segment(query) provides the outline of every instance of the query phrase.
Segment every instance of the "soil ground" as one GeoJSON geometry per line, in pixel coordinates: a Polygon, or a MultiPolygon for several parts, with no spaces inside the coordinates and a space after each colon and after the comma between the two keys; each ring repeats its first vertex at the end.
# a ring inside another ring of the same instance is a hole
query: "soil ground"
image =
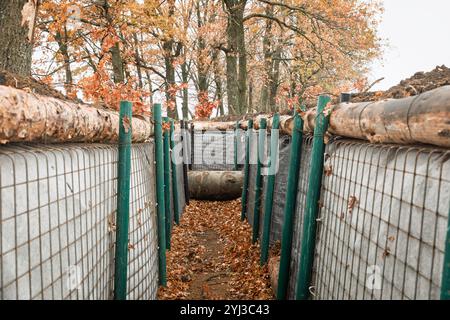
{"type": "Polygon", "coordinates": [[[259,260],[260,254],[259,245],[251,245],[251,228],[249,224],[240,220],[241,202],[236,200],[222,202],[192,201],[185,211],[180,224],[173,229],[171,249],[167,254],[167,263],[168,283],[167,288],[160,288],[158,298],[163,300],[178,299],[213,300],[217,299],[226,300],[243,300],[274,299],[267,267],[260,267],[259,260]]]}
{"type": "Polygon", "coordinates": [[[2,85],[24,90],[38,94],[42,95],[70,101],[81,102],[77,100],[72,100],[68,98],[63,94],[55,89],[46,84],[31,77],[26,77],[17,75],[6,71],[0,70],[0,85],[2,85]]]}
{"type": "Polygon", "coordinates": [[[429,72],[418,72],[410,78],[403,80],[397,85],[385,91],[380,91],[354,94],[352,97],[352,102],[356,102],[377,101],[390,98],[397,99],[417,95],[443,86],[450,85],[450,69],[444,65],[442,66],[438,66],[433,70],[429,72]]]}

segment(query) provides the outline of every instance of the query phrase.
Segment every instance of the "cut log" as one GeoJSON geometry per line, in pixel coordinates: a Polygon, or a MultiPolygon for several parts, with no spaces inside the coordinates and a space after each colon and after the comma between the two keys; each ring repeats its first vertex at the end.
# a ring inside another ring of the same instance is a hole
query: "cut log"
{"type": "Polygon", "coordinates": [[[236,122],[222,122],[202,121],[195,121],[196,122],[193,122],[195,131],[221,131],[234,130],[236,126],[236,122]]]}
{"type": "MultiPolygon", "coordinates": [[[[329,132],[334,135],[367,140],[373,143],[392,143],[407,144],[424,143],[449,148],[450,144],[450,85],[426,92],[414,97],[384,100],[376,102],[356,103],[344,103],[335,106],[331,114],[329,132]]],[[[316,109],[312,109],[307,112],[304,117],[305,124],[304,130],[313,133],[316,109]]]]}
{"type": "Polygon", "coordinates": [[[192,171],[188,173],[188,180],[190,192],[190,196],[192,199],[217,201],[224,200],[231,200],[239,198],[242,194],[243,178],[243,173],[238,171],[192,171]]]}
{"type": "MultiPolygon", "coordinates": [[[[4,144],[10,142],[41,142],[48,143],[81,142],[118,143],[119,123],[119,113],[110,110],[100,109],[88,105],[65,101],[50,97],[43,96],[4,86],[0,86],[0,143],[4,144]]],[[[153,134],[153,128],[150,121],[133,117],[132,122],[132,139],[135,143],[147,141],[153,134]]]]}

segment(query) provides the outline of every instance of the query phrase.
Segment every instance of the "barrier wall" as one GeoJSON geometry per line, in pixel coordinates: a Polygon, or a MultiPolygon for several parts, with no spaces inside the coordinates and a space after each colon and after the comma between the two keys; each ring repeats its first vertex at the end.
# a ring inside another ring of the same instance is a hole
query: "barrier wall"
{"type": "MultiPolygon", "coordinates": [[[[334,139],[326,146],[325,165],[321,195],[320,207],[311,292],[314,299],[439,299],[450,198],[450,151],[426,146],[418,147],[391,145],[377,145],[355,140],[334,139]]],[[[300,259],[303,224],[311,158],[312,136],[303,138],[298,191],[295,214],[288,291],[287,297],[294,300],[300,259]]],[[[290,147],[280,143],[280,165],[276,178],[271,227],[271,244],[280,240],[283,220],[290,147]]],[[[256,175],[255,166],[251,166],[248,194],[248,221],[252,224],[254,218],[253,213],[256,175]]],[[[264,182],[262,197],[262,205],[266,196],[264,182]]],[[[259,213],[263,222],[264,204],[259,213]]],[[[255,154],[256,148],[253,143],[250,154],[255,154]]],[[[280,137],[280,141],[291,141],[286,137],[280,137]]]]}
{"type": "MultiPolygon", "coordinates": [[[[189,138],[189,144],[191,147],[191,170],[196,171],[231,171],[235,170],[234,162],[235,152],[235,135],[234,131],[205,131],[194,131],[194,134],[188,134],[189,138]]],[[[244,152],[245,145],[242,137],[237,137],[237,146],[238,164],[243,164],[245,155],[244,152]]]]}
{"type": "MultiPolygon", "coordinates": [[[[40,145],[11,144],[0,148],[0,299],[111,299],[113,295],[114,261],[117,197],[117,145],[84,144],[40,145]]],[[[155,188],[154,143],[132,145],[130,204],[130,216],[127,295],[127,299],[155,299],[158,285],[158,257],[155,188]]],[[[182,165],[179,165],[177,174],[180,208],[185,206],[182,165]]]]}

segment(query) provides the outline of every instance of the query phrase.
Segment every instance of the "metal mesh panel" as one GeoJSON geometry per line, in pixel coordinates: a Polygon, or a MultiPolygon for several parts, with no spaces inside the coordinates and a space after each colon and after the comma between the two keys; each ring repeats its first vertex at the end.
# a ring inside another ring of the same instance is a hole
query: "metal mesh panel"
{"type": "Polygon", "coordinates": [[[155,188],[155,173],[153,144],[144,144],[133,147],[132,152],[132,164],[130,198],[131,203],[130,210],[130,224],[128,264],[128,292],[127,299],[136,300],[146,300],[155,299],[158,286],[158,261],[157,232],[155,188]]]}
{"type": "Polygon", "coordinates": [[[258,152],[257,145],[258,137],[255,130],[251,135],[250,146],[250,153],[249,177],[248,191],[247,200],[247,214],[248,222],[253,225],[254,216],[255,194],[256,183],[257,163],[258,152]]]}
{"type": "Polygon", "coordinates": [[[272,244],[276,242],[281,240],[281,237],[284,220],[284,208],[286,200],[287,185],[287,181],[289,169],[289,164],[291,148],[291,136],[281,136],[280,139],[279,162],[279,166],[275,181],[273,205],[272,214],[272,218],[271,233],[270,240],[272,244]]]}
{"type": "Polygon", "coordinates": [[[311,160],[311,156],[313,137],[311,136],[307,136],[303,138],[301,161],[299,175],[298,191],[297,195],[293,226],[293,237],[291,254],[290,273],[290,277],[288,285],[288,299],[294,299],[295,297],[297,278],[301,246],[301,242],[303,231],[304,211],[305,213],[306,200],[308,188],[311,160]]]}
{"type": "MultiPolygon", "coordinates": [[[[0,283],[0,299],[108,299],[112,297],[113,283],[115,227],[114,217],[117,203],[117,146],[107,145],[20,145],[4,146],[0,148],[0,283]]],[[[153,170],[153,145],[149,143],[132,146],[132,171],[131,198],[129,298],[155,298],[157,281],[157,255],[153,170]]]]}
{"type": "MultiPolygon", "coordinates": [[[[194,162],[192,165],[192,171],[234,171],[234,132],[232,131],[223,132],[219,131],[205,131],[207,132],[196,131],[194,134],[194,144],[193,153],[194,162]]],[[[242,144],[239,142],[238,146],[242,144]]]]}
{"type": "Polygon", "coordinates": [[[316,298],[321,299],[439,299],[445,239],[449,207],[450,181],[450,152],[423,147],[403,147],[388,145],[374,145],[357,141],[343,140],[327,145],[325,169],[329,172],[324,178],[322,194],[323,204],[317,242],[314,275],[316,298]]]}
{"type": "Polygon", "coordinates": [[[183,212],[183,208],[185,207],[186,203],[185,195],[184,190],[184,185],[183,168],[183,164],[177,164],[177,175],[176,175],[178,190],[178,199],[180,211],[180,217],[183,212]]]}

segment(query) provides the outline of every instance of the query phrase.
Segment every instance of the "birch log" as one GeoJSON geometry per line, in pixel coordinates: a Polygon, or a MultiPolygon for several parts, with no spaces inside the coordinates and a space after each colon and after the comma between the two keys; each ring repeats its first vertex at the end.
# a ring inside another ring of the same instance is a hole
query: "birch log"
{"type": "Polygon", "coordinates": [[[236,122],[224,122],[204,121],[195,121],[196,122],[193,122],[195,131],[221,131],[234,130],[236,126],[236,122]]]}
{"type": "Polygon", "coordinates": [[[188,173],[188,180],[191,198],[201,200],[230,200],[240,198],[242,193],[243,179],[243,172],[233,171],[192,171],[188,173]]]}
{"type": "MultiPolygon", "coordinates": [[[[329,132],[334,135],[367,140],[373,143],[392,143],[407,144],[424,143],[449,148],[450,144],[450,85],[423,93],[417,96],[400,99],[383,100],[376,102],[354,103],[345,103],[334,106],[330,119],[330,125],[329,132]]],[[[304,115],[305,131],[313,132],[316,109],[311,109],[304,115]]]]}
{"type": "MultiPolygon", "coordinates": [[[[0,86],[0,143],[4,144],[10,142],[41,142],[48,143],[81,142],[118,143],[119,121],[119,113],[109,110],[99,109],[92,106],[65,101],[50,97],[38,95],[6,86],[0,86]]],[[[135,143],[147,141],[153,133],[150,121],[138,118],[132,118],[132,139],[135,143]]]]}

